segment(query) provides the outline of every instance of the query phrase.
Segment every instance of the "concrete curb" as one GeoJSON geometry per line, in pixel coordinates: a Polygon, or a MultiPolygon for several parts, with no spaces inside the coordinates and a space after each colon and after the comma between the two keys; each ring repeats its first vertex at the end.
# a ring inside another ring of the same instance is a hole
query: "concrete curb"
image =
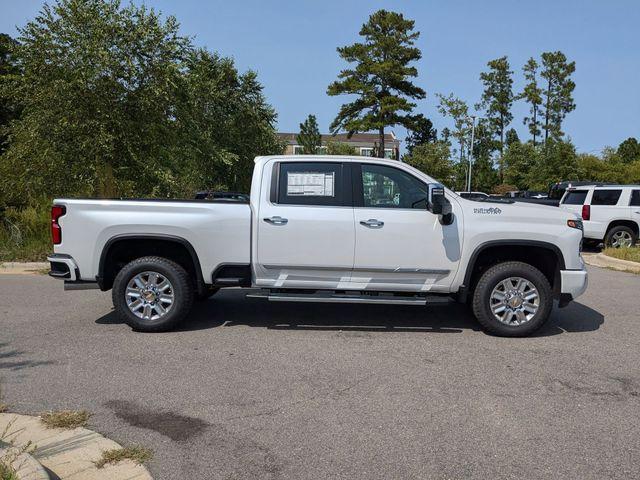
{"type": "Polygon", "coordinates": [[[21,454],[19,449],[8,445],[3,447],[0,443],[0,458],[13,458],[11,465],[15,471],[19,480],[50,480],[49,476],[40,463],[36,460],[28,453],[24,452],[21,454]]]}
{"type": "Polygon", "coordinates": [[[615,270],[631,272],[640,274],[640,263],[631,261],[623,260],[611,257],[602,253],[598,253],[593,255],[583,255],[584,262],[593,266],[615,269],[615,270]]]}
{"type": "Polygon", "coordinates": [[[44,269],[48,269],[50,265],[48,262],[5,262],[0,264],[0,274],[39,274],[44,269]]]}
{"type": "Polygon", "coordinates": [[[94,462],[100,459],[104,451],[122,448],[119,444],[93,431],[84,428],[66,429],[48,429],[41,422],[39,417],[9,413],[2,413],[0,417],[0,432],[7,430],[5,441],[10,441],[18,448],[31,441],[36,450],[31,454],[40,464],[57,475],[62,480],[70,479],[97,480],[152,480],[151,475],[145,467],[129,460],[107,465],[100,469],[95,466],[94,462]]]}

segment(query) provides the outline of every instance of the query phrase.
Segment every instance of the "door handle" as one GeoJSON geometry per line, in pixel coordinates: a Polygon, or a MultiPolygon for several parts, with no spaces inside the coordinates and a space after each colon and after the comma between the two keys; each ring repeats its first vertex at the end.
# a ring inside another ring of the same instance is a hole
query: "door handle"
{"type": "Polygon", "coordinates": [[[280,217],[281,216],[274,216],[272,217],[263,219],[264,221],[273,225],[285,225],[288,223],[288,219],[280,217]]]}
{"type": "Polygon", "coordinates": [[[370,219],[366,221],[360,221],[360,224],[366,227],[371,228],[381,228],[384,226],[384,222],[376,219],[370,219]]]}

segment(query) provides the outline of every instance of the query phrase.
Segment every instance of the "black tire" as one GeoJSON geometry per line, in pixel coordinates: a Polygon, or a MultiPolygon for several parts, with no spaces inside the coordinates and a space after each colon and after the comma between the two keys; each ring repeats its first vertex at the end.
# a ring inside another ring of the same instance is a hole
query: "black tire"
{"type": "Polygon", "coordinates": [[[629,235],[631,240],[631,246],[633,246],[637,243],[638,237],[634,230],[627,226],[620,225],[610,228],[607,232],[604,241],[606,247],[614,247],[615,235],[621,233],[629,235]]]}
{"type": "Polygon", "coordinates": [[[552,290],[548,280],[543,273],[534,267],[526,263],[513,261],[496,264],[485,271],[480,278],[474,290],[472,306],[474,314],[485,331],[498,336],[513,337],[527,336],[540,328],[549,318],[553,304],[552,290]],[[508,325],[499,321],[494,315],[491,308],[491,296],[494,288],[510,277],[519,277],[531,282],[538,292],[539,300],[538,309],[530,320],[520,325],[508,325]]]}
{"type": "Polygon", "coordinates": [[[195,296],[195,300],[198,301],[205,301],[209,298],[216,294],[220,289],[218,288],[210,288],[201,293],[196,293],[195,296]]]}
{"type": "Polygon", "coordinates": [[[134,330],[146,332],[159,332],[171,330],[189,314],[194,300],[194,292],[193,283],[185,269],[173,261],[160,257],[149,256],[136,259],[124,266],[117,275],[114,281],[112,292],[112,300],[116,311],[120,318],[134,330]],[[129,282],[142,272],[155,272],[165,277],[171,284],[170,292],[173,296],[173,301],[167,313],[156,319],[144,319],[139,317],[131,311],[127,304],[125,293],[129,282]]]}

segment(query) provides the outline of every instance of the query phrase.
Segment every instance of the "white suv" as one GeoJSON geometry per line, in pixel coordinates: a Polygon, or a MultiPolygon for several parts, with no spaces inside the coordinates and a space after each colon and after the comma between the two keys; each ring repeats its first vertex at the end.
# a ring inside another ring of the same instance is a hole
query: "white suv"
{"type": "Polygon", "coordinates": [[[584,239],[589,240],[604,241],[605,245],[611,247],[629,247],[636,244],[640,231],[640,185],[608,185],[604,186],[583,186],[567,189],[560,203],[560,207],[582,216],[584,228],[584,239]]]}

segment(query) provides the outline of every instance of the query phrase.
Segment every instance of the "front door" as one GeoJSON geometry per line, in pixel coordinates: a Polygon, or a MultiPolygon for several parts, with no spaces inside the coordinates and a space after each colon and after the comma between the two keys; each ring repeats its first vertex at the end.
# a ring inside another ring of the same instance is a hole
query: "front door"
{"type": "Polygon", "coordinates": [[[272,168],[270,176],[263,184],[263,191],[269,192],[269,198],[261,201],[257,218],[257,239],[256,286],[275,288],[336,289],[349,282],[353,266],[355,238],[352,199],[351,169],[348,164],[326,161],[301,162],[297,161],[281,161],[272,168]]]}
{"type": "Polygon", "coordinates": [[[425,210],[428,191],[427,184],[403,169],[379,164],[363,164],[354,169],[355,182],[354,197],[355,236],[356,246],[353,272],[351,281],[353,289],[385,291],[405,291],[412,292],[447,291],[454,278],[460,258],[461,246],[458,204],[454,204],[454,222],[450,225],[441,225],[439,216],[425,210]]]}

